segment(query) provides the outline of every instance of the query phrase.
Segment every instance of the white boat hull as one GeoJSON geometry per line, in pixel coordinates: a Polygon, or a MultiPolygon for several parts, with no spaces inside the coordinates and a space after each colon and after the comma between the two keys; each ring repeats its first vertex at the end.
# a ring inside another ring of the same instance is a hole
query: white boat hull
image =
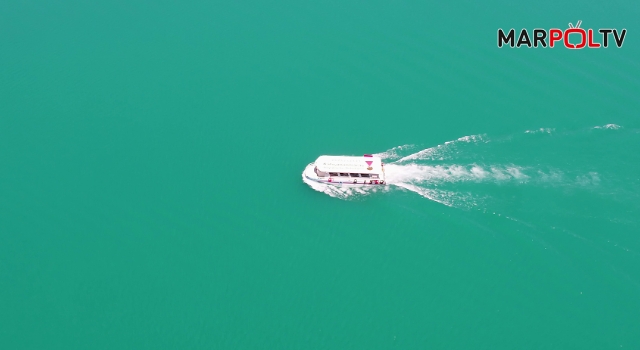
{"type": "Polygon", "coordinates": [[[315,168],[315,163],[310,163],[305,169],[303,173],[303,177],[308,180],[323,184],[329,185],[351,187],[359,187],[380,186],[384,186],[386,183],[383,175],[378,179],[359,178],[341,177],[324,177],[322,178],[318,177],[314,170],[315,168]]]}

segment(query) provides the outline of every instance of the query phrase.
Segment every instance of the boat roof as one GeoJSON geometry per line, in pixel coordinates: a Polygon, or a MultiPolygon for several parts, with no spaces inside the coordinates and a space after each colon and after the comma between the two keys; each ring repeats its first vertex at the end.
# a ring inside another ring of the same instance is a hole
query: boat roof
{"type": "Polygon", "coordinates": [[[369,155],[361,156],[334,156],[322,155],[315,162],[316,167],[320,170],[326,172],[347,172],[370,173],[381,173],[382,169],[382,163],[379,157],[369,155]]]}

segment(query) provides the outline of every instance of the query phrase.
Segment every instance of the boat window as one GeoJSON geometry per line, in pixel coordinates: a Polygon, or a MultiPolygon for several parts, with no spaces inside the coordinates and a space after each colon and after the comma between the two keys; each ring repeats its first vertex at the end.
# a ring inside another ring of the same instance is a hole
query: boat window
{"type": "Polygon", "coordinates": [[[329,175],[332,176],[338,176],[338,173],[332,172],[330,172],[329,175]]]}
{"type": "Polygon", "coordinates": [[[350,175],[347,173],[340,173],[340,176],[347,177],[350,175]]]}
{"type": "Polygon", "coordinates": [[[371,178],[376,179],[378,179],[378,174],[371,174],[371,178]]]}
{"type": "Polygon", "coordinates": [[[350,173],[350,176],[353,177],[360,177],[358,173],[350,173]]]}
{"type": "Polygon", "coordinates": [[[369,178],[370,176],[370,174],[363,174],[365,173],[359,175],[362,177],[369,178]]]}
{"type": "Polygon", "coordinates": [[[314,170],[316,174],[320,177],[324,177],[328,176],[328,174],[324,172],[323,172],[316,168],[314,170]]]}

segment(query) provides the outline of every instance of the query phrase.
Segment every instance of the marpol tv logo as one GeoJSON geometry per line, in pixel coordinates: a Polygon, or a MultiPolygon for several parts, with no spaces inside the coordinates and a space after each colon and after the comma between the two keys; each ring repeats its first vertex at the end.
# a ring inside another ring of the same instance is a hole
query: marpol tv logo
{"type": "Polygon", "coordinates": [[[529,48],[546,47],[554,48],[563,44],[567,49],[600,48],[607,48],[614,43],[618,48],[622,47],[627,32],[626,28],[619,31],[616,29],[599,29],[597,30],[580,28],[582,21],[578,21],[575,27],[570,23],[567,29],[563,30],[555,28],[547,30],[543,29],[534,29],[531,36],[526,29],[522,29],[517,37],[513,28],[506,33],[500,28],[497,33],[498,41],[497,45],[500,49],[505,45],[518,48],[525,46],[529,48]]]}

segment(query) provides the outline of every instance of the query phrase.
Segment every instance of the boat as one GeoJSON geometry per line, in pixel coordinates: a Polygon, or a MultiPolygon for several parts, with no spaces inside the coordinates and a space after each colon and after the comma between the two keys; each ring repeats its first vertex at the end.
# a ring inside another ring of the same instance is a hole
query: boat
{"type": "Polygon", "coordinates": [[[315,162],[308,164],[302,175],[307,179],[315,182],[334,185],[357,186],[376,186],[385,185],[385,179],[384,164],[379,157],[368,154],[361,156],[335,156],[323,155],[317,158],[315,162]]]}

